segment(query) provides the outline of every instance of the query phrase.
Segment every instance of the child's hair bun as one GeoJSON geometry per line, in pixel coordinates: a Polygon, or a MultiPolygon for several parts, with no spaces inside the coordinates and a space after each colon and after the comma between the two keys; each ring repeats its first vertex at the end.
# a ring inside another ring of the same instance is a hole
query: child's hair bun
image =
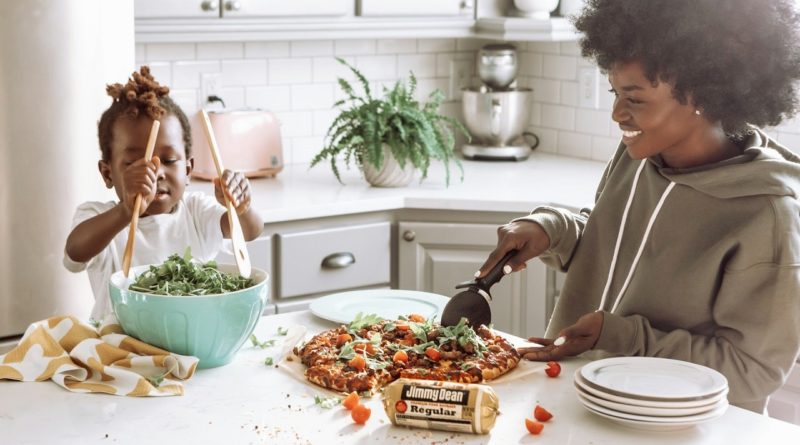
{"type": "Polygon", "coordinates": [[[157,119],[163,116],[166,112],[165,108],[160,105],[159,99],[168,96],[169,88],[158,83],[151,74],[149,66],[142,66],[139,72],[134,72],[125,85],[118,83],[111,84],[106,87],[107,94],[113,98],[114,102],[119,102],[126,106],[125,113],[133,118],[137,118],[140,112],[145,112],[147,116],[153,119],[157,119]]]}

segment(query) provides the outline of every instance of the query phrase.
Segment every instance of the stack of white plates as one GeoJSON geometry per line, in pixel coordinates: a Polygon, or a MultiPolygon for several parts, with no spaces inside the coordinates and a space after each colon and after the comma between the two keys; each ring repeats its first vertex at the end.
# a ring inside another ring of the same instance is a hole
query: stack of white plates
{"type": "Polygon", "coordinates": [[[579,400],[589,411],[624,425],[646,430],[670,430],[687,428],[699,423],[714,419],[724,414],[728,406],[727,396],[728,386],[726,378],[718,372],[707,367],[679,360],[645,357],[620,357],[594,361],[577,370],[573,379],[579,400]]]}

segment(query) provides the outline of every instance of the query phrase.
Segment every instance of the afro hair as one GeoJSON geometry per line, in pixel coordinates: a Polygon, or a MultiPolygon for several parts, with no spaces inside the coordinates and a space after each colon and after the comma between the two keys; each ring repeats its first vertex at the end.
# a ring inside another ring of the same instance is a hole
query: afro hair
{"type": "Polygon", "coordinates": [[[651,82],[666,82],[672,86],[675,98],[685,105],[690,97],[693,105],[701,110],[711,122],[719,122],[730,136],[740,136],[748,132],[748,124],[760,127],[776,125],[795,114],[798,104],[797,81],[800,77],[800,17],[793,0],[588,0],[586,6],[575,20],[575,26],[583,35],[580,43],[583,56],[593,58],[604,72],[608,72],[616,62],[639,61],[651,82]]]}

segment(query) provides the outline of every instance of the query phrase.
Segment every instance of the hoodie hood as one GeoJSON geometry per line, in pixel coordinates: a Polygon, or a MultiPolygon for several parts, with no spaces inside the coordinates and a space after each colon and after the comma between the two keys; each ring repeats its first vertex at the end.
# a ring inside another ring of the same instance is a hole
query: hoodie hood
{"type": "Polygon", "coordinates": [[[768,195],[800,197],[800,157],[770,138],[765,132],[753,127],[752,132],[745,141],[746,148],[741,155],[713,164],[683,169],[664,167],[660,159],[654,158],[649,159],[659,167],[659,172],[666,178],[678,184],[684,185],[711,196],[724,199],[762,195],[768,195]]]}

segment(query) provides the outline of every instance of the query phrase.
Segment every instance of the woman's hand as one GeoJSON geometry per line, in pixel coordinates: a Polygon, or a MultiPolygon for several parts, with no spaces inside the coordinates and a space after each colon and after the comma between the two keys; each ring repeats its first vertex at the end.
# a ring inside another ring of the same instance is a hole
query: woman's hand
{"type": "Polygon", "coordinates": [[[144,214],[150,203],[154,200],[157,189],[156,187],[160,169],[160,160],[157,156],[153,156],[150,162],[142,158],[130,164],[123,172],[123,203],[129,216],[132,215],[137,195],[142,195],[142,202],[140,208],[140,216],[144,214]]]}
{"type": "Polygon", "coordinates": [[[550,240],[543,228],[537,222],[521,220],[506,224],[498,228],[498,240],[497,245],[475,276],[482,277],[489,271],[511,250],[517,250],[517,254],[510,258],[507,264],[511,271],[518,271],[524,269],[526,261],[539,255],[549,248],[550,240]]]}
{"type": "Polygon", "coordinates": [[[603,322],[603,311],[597,311],[581,316],[575,324],[564,329],[559,333],[557,338],[564,338],[563,343],[548,339],[535,337],[530,337],[529,341],[543,345],[542,347],[525,347],[516,349],[520,355],[527,360],[542,361],[560,360],[565,357],[574,356],[594,348],[602,330],[603,322]]]}
{"type": "Polygon", "coordinates": [[[225,200],[225,195],[231,201],[238,215],[242,215],[249,210],[251,202],[251,193],[249,181],[242,172],[227,170],[223,172],[222,178],[216,178],[213,180],[215,187],[215,195],[218,202],[224,206],[226,205],[225,200]]]}

